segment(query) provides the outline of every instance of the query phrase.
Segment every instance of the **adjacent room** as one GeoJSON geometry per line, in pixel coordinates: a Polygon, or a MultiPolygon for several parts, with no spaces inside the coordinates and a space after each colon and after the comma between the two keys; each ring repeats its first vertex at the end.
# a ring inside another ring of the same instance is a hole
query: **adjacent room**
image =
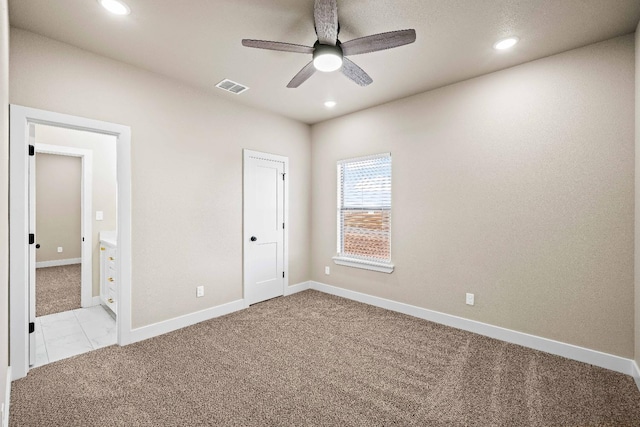
{"type": "Polygon", "coordinates": [[[640,3],[636,0],[458,0],[349,1],[345,0],[182,1],[156,0],[0,0],[0,257],[0,426],[367,426],[640,426],[640,261],[640,174],[640,3]]]}
{"type": "Polygon", "coordinates": [[[113,136],[38,124],[33,127],[35,147],[35,202],[34,207],[36,239],[35,286],[35,367],[116,343],[116,299],[107,290],[116,275],[107,267],[115,262],[114,248],[117,225],[116,210],[116,140],[113,136]]]}

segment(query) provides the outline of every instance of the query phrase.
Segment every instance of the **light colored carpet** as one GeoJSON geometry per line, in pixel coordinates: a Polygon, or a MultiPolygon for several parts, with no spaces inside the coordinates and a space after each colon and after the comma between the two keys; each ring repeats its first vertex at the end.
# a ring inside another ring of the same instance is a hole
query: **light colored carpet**
{"type": "Polygon", "coordinates": [[[314,291],[305,292],[271,300],[242,311],[125,347],[113,346],[33,369],[25,379],[13,382],[11,394],[10,426],[443,426],[640,426],[640,395],[632,378],[621,374],[314,291]]]}
{"type": "Polygon", "coordinates": [[[77,309],[81,308],[81,263],[71,265],[41,268],[36,269],[36,316],[38,317],[55,313],[77,309]]]}

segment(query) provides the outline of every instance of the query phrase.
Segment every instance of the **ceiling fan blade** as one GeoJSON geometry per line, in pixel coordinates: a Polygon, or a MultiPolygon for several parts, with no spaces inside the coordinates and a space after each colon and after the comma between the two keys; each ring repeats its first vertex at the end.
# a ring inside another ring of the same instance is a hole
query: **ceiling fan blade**
{"type": "Polygon", "coordinates": [[[338,23],[337,0],[315,0],[314,11],[315,27],[319,42],[323,44],[335,46],[337,41],[338,31],[338,23]]]}
{"type": "Polygon", "coordinates": [[[290,52],[308,54],[312,54],[314,50],[312,47],[294,44],[270,41],[243,39],[242,41],[242,45],[247,47],[265,49],[269,50],[290,52]]]}
{"type": "Polygon", "coordinates": [[[356,83],[361,86],[367,86],[373,82],[371,78],[367,73],[354,63],[347,58],[343,58],[342,73],[347,77],[356,83]]]}
{"type": "Polygon", "coordinates": [[[383,50],[397,47],[415,42],[416,38],[416,33],[414,29],[408,29],[377,34],[356,39],[351,40],[340,45],[345,56],[350,55],[355,55],[383,50]]]}
{"type": "Polygon", "coordinates": [[[294,76],[292,80],[288,83],[287,88],[296,88],[298,87],[314,74],[316,70],[313,64],[313,61],[311,61],[299,72],[294,76]]]}

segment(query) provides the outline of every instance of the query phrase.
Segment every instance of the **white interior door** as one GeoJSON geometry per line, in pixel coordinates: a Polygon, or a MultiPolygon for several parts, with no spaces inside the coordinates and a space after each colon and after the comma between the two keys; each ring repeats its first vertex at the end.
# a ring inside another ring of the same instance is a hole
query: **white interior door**
{"type": "Polygon", "coordinates": [[[29,366],[34,365],[36,360],[36,336],[34,329],[36,314],[36,175],[35,152],[35,124],[29,124],[29,152],[28,165],[29,183],[28,187],[29,221],[29,272],[28,274],[29,298],[29,366]]]}
{"type": "Polygon", "coordinates": [[[287,158],[245,150],[244,173],[244,262],[245,301],[248,305],[283,295],[285,283],[285,183],[287,158]]]}

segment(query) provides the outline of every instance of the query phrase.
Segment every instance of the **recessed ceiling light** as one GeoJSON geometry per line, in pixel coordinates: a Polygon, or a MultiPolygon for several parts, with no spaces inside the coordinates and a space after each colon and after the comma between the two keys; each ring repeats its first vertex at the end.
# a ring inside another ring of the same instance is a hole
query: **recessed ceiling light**
{"type": "Polygon", "coordinates": [[[510,48],[517,44],[519,40],[517,37],[511,37],[500,40],[493,45],[493,48],[497,50],[505,50],[510,48]]]}
{"type": "Polygon", "coordinates": [[[336,106],[338,104],[334,101],[327,101],[323,103],[326,108],[332,108],[336,106]]]}
{"type": "Polygon", "coordinates": [[[98,0],[99,3],[108,11],[114,14],[119,15],[129,15],[131,12],[130,8],[126,4],[119,0],[98,0]]]}

